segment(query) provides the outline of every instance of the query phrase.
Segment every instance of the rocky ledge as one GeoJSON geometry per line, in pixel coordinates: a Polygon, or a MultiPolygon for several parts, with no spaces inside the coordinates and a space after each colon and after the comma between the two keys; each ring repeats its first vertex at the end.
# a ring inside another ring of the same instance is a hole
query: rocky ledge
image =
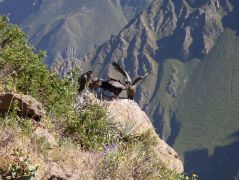
{"type": "Polygon", "coordinates": [[[44,116],[45,112],[41,103],[39,103],[36,99],[31,96],[22,94],[12,93],[8,93],[0,92],[0,112],[7,112],[15,108],[21,116],[31,118],[37,121],[41,121],[39,120],[44,116]]]}
{"type": "Polygon", "coordinates": [[[109,113],[109,115],[115,117],[111,119],[113,119],[117,125],[117,127],[121,128],[130,127],[131,129],[130,128],[131,133],[136,134],[141,134],[150,130],[156,138],[157,143],[154,146],[154,150],[160,160],[166,164],[171,169],[173,169],[180,173],[184,170],[183,164],[178,155],[173,148],[170,147],[166,142],[159,138],[158,133],[157,135],[152,124],[149,118],[144,111],[142,111],[137,103],[131,100],[125,99],[114,99],[112,100],[103,100],[102,102],[104,106],[106,106],[109,113]]]}
{"type": "Polygon", "coordinates": [[[183,163],[179,157],[176,151],[171,147],[163,140],[159,136],[156,132],[149,118],[144,111],[142,111],[138,104],[135,101],[127,99],[117,99],[105,97],[100,97],[101,100],[95,98],[94,94],[88,93],[83,93],[80,97],[80,104],[85,102],[83,101],[85,100],[102,104],[107,110],[110,118],[116,125],[119,130],[127,128],[131,129],[130,130],[130,134],[140,135],[141,134],[150,131],[155,138],[156,142],[153,148],[155,152],[159,159],[167,165],[169,169],[175,170],[179,173],[182,173],[184,170],[183,163]]]}

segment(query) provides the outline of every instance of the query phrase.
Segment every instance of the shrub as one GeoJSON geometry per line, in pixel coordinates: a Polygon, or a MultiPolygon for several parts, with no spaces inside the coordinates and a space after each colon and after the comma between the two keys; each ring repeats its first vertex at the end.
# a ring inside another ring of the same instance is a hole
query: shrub
{"type": "Polygon", "coordinates": [[[7,174],[5,178],[8,179],[31,179],[35,177],[38,166],[34,166],[28,158],[22,152],[22,150],[18,149],[14,149],[12,155],[14,158],[12,162],[8,168],[8,170],[7,174]]]}
{"type": "Polygon", "coordinates": [[[128,128],[118,129],[114,122],[113,118],[109,118],[107,114],[106,108],[96,102],[92,101],[86,99],[83,104],[81,104],[77,110],[69,112],[68,113],[69,116],[66,121],[65,130],[64,134],[71,138],[75,143],[80,145],[84,149],[94,149],[96,150],[108,145],[113,144],[117,144],[121,146],[126,149],[138,142],[145,144],[145,149],[149,148],[156,143],[155,138],[150,130],[144,133],[139,135],[135,134],[128,128]]]}
{"type": "Polygon", "coordinates": [[[95,173],[95,179],[131,179],[129,178],[136,179],[174,179],[183,180],[184,176],[180,174],[173,170],[169,170],[166,165],[156,158],[155,154],[144,147],[146,146],[142,142],[138,142],[133,145],[130,148],[126,149],[121,146],[109,146],[104,149],[100,158],[98,166],[95,173]]]}
{"type": "Polygon", "coordinates": [[[4,91],[15,91],[20,92],[31,95],[43,103],[43,104],[51,114],[60,115],[62,114],[62,111],[67,111],[69,104],[69,99],[74,98],[76,93],[76,86],[72,82],[70,78],[59,78],[56,74],[52,72],[44,65],[43,60],[46,53],[42,51],[38,52],[28,43],[28,39],[26,34],[17,25],[13,25],[8,23],[8,18],[4,16],[0,16],[0,84],[4,91]]]}
{"type": "Polygon", "coordinates": [[[66,131],[69,136],[73,139],[75,143],[80,144],[81,147],[85,149],[97,149],[103,146],[108,144],[115,143],[118,139],[117,132],[115,127],[111,120],[107,117],[107,113],[105,108],[104,108],[100,105],[96,103],[90,104],[90,103],[78,109],[75,113],[75,115],[68,119],[67,124],[66,131]]]}
{"type": "Polygon", "coordinates": [[[32,136],[31,139],[31,143],[34,144],[34,148],[35,146],[38,153],[43,154],[44,158],[47,154],[49,149],[51,149],[51,144],[47,141],[45,137],[32,136]]]}

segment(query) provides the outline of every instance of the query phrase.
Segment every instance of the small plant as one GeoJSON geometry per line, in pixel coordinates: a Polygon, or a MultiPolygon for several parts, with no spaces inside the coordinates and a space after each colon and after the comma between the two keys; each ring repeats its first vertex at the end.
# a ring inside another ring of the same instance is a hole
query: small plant
{"type": "Polygon", "coordinates": [[[18,179],[31,180],[35,179],[36,172],[38,168],[38,166],[33,166],[28,157],[25,157],[21,149],[16,148],[18,149],[13,149],[13,151],[12,156],[14,157],[13,161],[10,165],[8,169],[8,173],[7,174],[6,179],[18,179]]]}
{"type": "Polygon", "coordinates": [[[118,139],[117,131],[116,130],[114,125],[111,120],[107,117],[107,113],[105,108],[104,108],[100,105],[96,103],[92,103],[94,104],[89,104],[77,110],[77,112],[68,119],[68,124],[66,128],[67,133],[72,138],[75,143],[79,144],[82,148],[87,149],[98,149],[98,148],[103,146],[104,145],[115,143],[118,139]]]}
{"type": "Polygon", "coordinates": [[[51,150],[51,144],[47,141],[45,137],[43,137],[33,136],[31,140],[32,144],[35,144],[36,145],[36,149],[37,151],[45,156],[47,153],[50,148],[51,150]]]}
{"type": "Polygon", "coordinates": [[[9,127],[16,130],[20,128],[21,133],[24,135],[29,136],[33,131],[33,121],[29,119],[21,118],[23,117],[18,116],[18,109],[13,108],[13,109],[6,113],[1,114],[0,117],[0,123],[2,123],[5,127],[9,127]]]}
{"type": "Polygon", "coordinates": [[[33,131],[33,124],[32,120],[19,118],[18,123],[20,125],[21,131],[24,135],[30,135],[33,131]]]}
{"type": "Polygon", "coordinates": [[[96,171],[95,178],[96,179],[105,179],[109,178],[114,179],[119,176],[118,171],[119,167],[124,160],[126,159],[126,155],[124,151],[120,151],[119,148],[112,144],[106,146],[105,147],[104,145],[102,155],[99,162],[99,165],[96,171]]]}
{"type": "Polygon", "coordinates": [[[185,180],[198,180],[199,178],[197,174],[193,173],[191,176],[187,174],[188,175],[184,174],[183,176],[185,180]]]}
{"type": "Polygon", "coordinates": [[[163,163],[157,158],[153,151],[145,147],[145,144],[141,142],[135,142],[133,146],[133,144],[126,149],[122,146],[112,145],[107,146],[103,148],[102,156],[100,157],[98,166],[97,166],[95,174],[94,179],[161,179],[184,180],[184,175],[178,173],[174,170],[171,170],[163,163]]]}

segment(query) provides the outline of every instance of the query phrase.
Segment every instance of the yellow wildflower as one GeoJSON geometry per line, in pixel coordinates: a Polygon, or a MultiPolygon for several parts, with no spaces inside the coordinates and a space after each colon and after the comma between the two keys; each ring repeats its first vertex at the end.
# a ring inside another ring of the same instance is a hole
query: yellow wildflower
{"type": "Polygon", "coordinates": [[[197,175],[193,173],[192,175],[193,177],[197,177],[197,175]]]}

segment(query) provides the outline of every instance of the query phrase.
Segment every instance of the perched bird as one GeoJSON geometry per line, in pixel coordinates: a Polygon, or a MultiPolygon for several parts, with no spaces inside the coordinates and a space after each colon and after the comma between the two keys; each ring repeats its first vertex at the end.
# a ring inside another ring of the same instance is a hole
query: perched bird
{"type": "Polygon", "coordinates": [[[132,81],[129,75],[120,65],[115,62],[112,63],[113,67],[114,65],[114,69],[115,69],[125,76],[127,80],[126,81],[125,83],[127,87],[127,94],[128,98],[133,100],[135,95],[136,88],[136,84],[147,76],[148,72],[147,72],[142,76],[136,77],[132,83],[132,81]]]}
{"type": "Polygon", "coordinates": [[[87,71],[87,72],[82,74],[79,78],[78,81],[79,87],[78,92],[80,93],[86,88],[88,88],[90,83],[91,83],[91,79],[92,77],[93,71],[87,71]]]}
{"type": "Polygon", "coordinates": [[[97,88],[101,88],[102,82],[102,80],[101,79],[97,77],[93,77],[91,80],[91,83],[90,81],[89,86],[90,90],[96,90],[97,88]]]}
{"type": "Polygon", "coordinates": [[[104,90],[108,90],[108,91],[113,93],[117,98],[121,92],[126,89],[126,87],[124,83],[123,83],[119,80],[114,79],[112,78],[107,79],[109,80],[103,81],[101,83],[101,88],[104,90]]]}
{"type": "Polygon", "coordinates": [[[147,77],[148,72],[147,72],[142,76],[138,76],[140,77],[135,78],[133,82],[127,86],[127,95],[129,99],[133,100],[135,95],[136,89],[136,84],[140,81],[145,78],[146,75],[147,77]]]}

